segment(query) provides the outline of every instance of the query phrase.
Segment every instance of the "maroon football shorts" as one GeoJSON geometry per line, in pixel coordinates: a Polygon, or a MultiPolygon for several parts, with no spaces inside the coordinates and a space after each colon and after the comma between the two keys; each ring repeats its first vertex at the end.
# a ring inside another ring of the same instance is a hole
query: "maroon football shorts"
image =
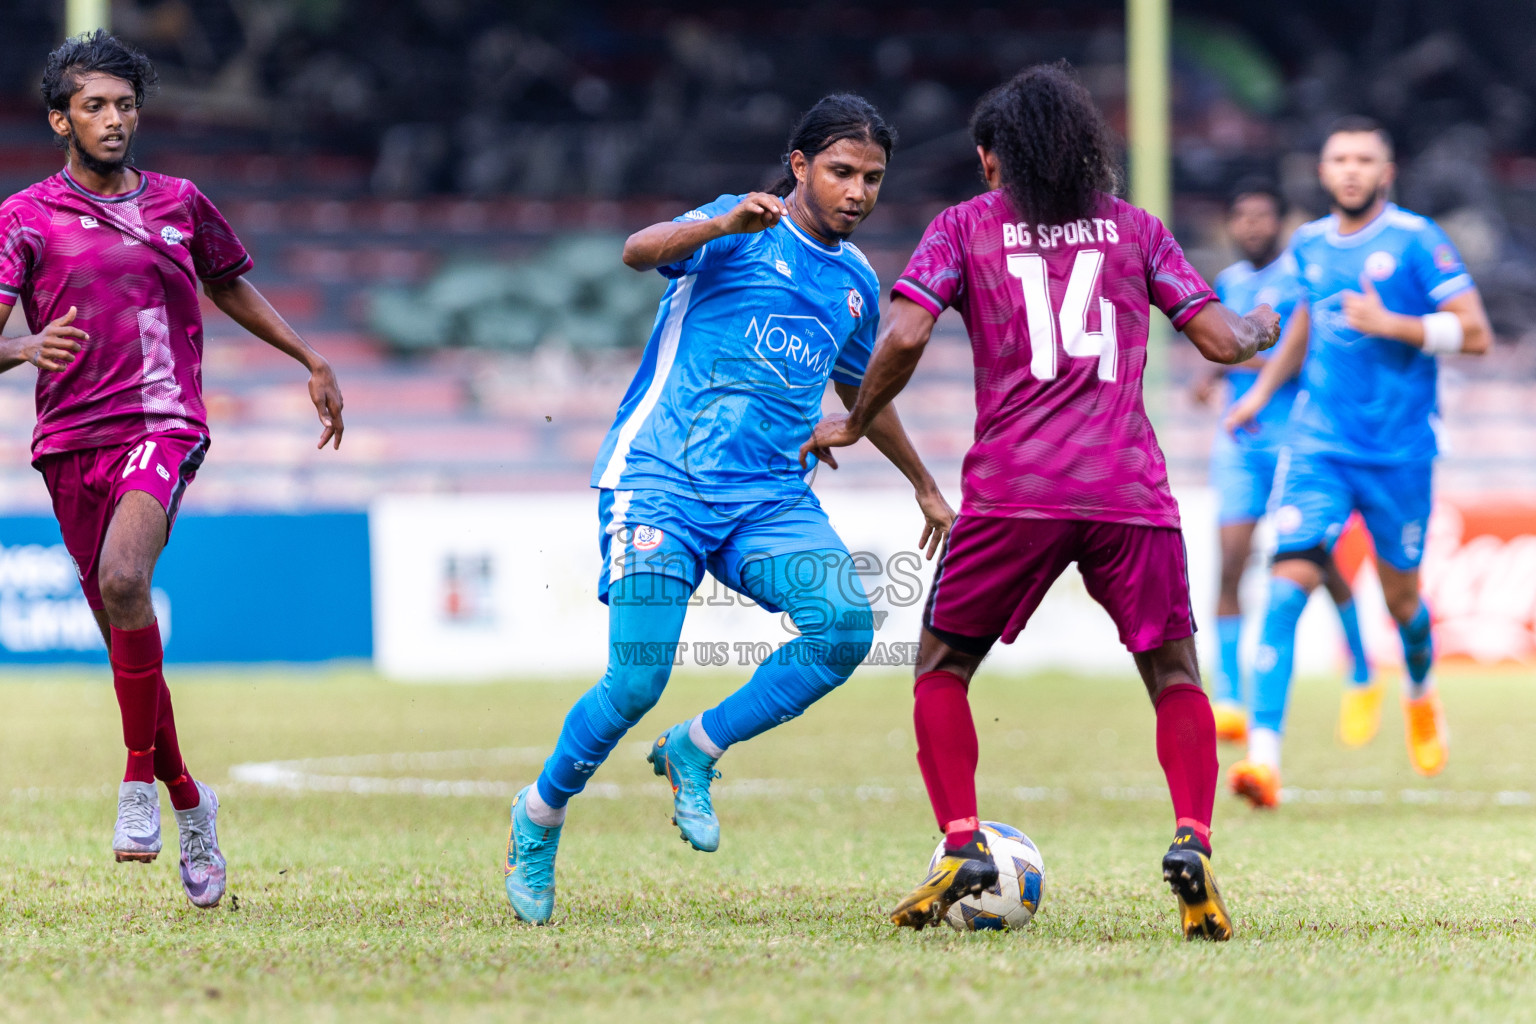
{"type": "Polygon", "coordinates": [[[104,608],[98,581],[99,561],[111,518],[121,498],[130,491],[143,491],[153,496],[166,511],[168,539],[184,493],[205,456],[209,443],[207,435],[195,430],[177,430],[149,434],[137,440],[119,445],[44,455],[35,462],[38,469],[43,474],[66,547],[77,568],[81,586],[92,610],[104,608]]]}
{"type": "Polygon", "coordinates": [[[1077,563],[1089,594],[1108,611],[1125,646],[1132,652],[1150,651],[1169,641],[1191,637],[1196,629],[1190,601],[1185,548],[1181,531],[1170,528],[1081,520],[1019,518],[964,514],[957,518],[930,592],[923,625],[955,649],[981,656],[999,639],[1008,644],[1018,636],[1052,584],[1072,561],[1077,563]]]}

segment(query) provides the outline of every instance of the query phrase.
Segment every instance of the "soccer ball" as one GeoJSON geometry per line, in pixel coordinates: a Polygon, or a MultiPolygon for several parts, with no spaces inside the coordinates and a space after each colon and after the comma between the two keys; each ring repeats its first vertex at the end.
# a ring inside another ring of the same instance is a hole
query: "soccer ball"
{"type": "MultiPolygon", "coordinates": [[[[979,894],[966,896],[949,907],[944,921],[957,931],[972,931],[1018,929],[1029,923],[1039,906],[1043,895],[1043,860],[1037,847],[1023,832],[1009,825],[984,820],[980,825],[986,836],[998,873],[997,884],[979,894]]],[[[941,840],[930,862],[930,872],[945,851],[941,840]]]]}

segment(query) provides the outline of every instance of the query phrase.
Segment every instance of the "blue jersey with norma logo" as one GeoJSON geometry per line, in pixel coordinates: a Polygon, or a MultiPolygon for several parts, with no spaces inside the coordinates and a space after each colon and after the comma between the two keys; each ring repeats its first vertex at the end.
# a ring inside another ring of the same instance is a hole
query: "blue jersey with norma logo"
{"type": "Polygon", "coordinates": [[[1362,278],[1370,281],[1388,310],[1416,317],[1435,311],[1445,300],[1475,287],[1458,253],[1444,232],[1433,221],[1388,203],[1380,215],[1359,231],[1341,236],[1335,217],[1326,217],[1297,229],[1292,245],[1310,314],[1309,350],[1302,376],[1302,391],[1290,420],[1290,443],[1298,452],[1327,454],[1347,461],[1374,464],[1397,464],[1426,461],[1437,455],[1436,431],[1438,411],[1436,359],[1417,348],[1391,339],[1361,334],[1347,326],[1343,306],[1344,293],[1362,291],[1362,278]]]}
{"type": "MultiPolygon", "coordinates": [[[[590,480],[593,487],[624,490],[650,488],[717,501],[772,500],[803,491],[805,474],[799,465],[799,449],[819,420],[827,379],[857,387],[871,355],[878,325],[879,280],[862,254],[849,242],[826,246],[785,217],[771,229],[716,238],[685,259],[658,269],[672,281],[664,295],[638,371],[603,442],[590,480]]],[[[676,220],[703,220],[735,208],[743,196],[726,195],[676,220]]]]}
{"type": "MultiPolygon", "coordinates": [[[[1283,331],[1301,297],[1294,256],[1288,250],[1263,267],[1257,269],[1250,261],[1244,260],[1225,268],[1214,280],[1214,290],[1220,301],[1235,312],[1245,313],[1262,304],[1268,304],[1279,314],[1283,331]]],[[[1256,420],[1257,431],[1239,431],[1234,439],[1240,444],[1270,448],[1278,445],[1300,386],[1296,379],[1279,388],[1256,420]]],[[[1257,369],[1241,367],[1229,370],[1227,376],[1230,387],[1230,408],[1252,388],[1259,374],[1257,369]]]]}

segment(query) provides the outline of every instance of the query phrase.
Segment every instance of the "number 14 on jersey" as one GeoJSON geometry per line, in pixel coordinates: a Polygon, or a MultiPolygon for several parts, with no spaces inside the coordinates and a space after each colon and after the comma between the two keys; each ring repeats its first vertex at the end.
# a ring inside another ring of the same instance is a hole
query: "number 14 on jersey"
{"type": "Polygon", "coordinates": [[[1098,358],[1098,378],[1103,381],[1115,381],[1118,358],[1115,306],[1104,297],[1097,298],[1102,329],[1094,333],[1087,330],[1088,303],[1098,289],[1104,253],[1093,249],[1079,250],[1075,257],[1059,313],[1051,305],[1047,261],[1040,254],[1009,254],[1006,259],[1009,274],[1020,279],[1031,346],[1030,371],[1037,379],[1050,380],[1058,376],[1058,342],[1069,358],[1098,358]]]}

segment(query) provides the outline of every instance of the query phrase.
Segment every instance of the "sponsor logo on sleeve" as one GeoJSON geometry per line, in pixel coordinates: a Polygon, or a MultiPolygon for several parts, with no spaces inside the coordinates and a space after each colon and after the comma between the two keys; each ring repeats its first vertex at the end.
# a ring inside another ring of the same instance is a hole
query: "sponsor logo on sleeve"
{"type": "Polygon", "coordinates": [[[847,298],[847,303],[850,314],[856,319],[862,318],[864,310],[864,301],[861,294],[855,289],[850,289],[847,298]]]}
{"type": "Polygon", "coordinates": [[[1460,261],[1452,247],[1448,244],[1439,244],[1433,251],[1433,261],[1436,268],[1442,271],[1450,271],[1455,269],[1460,265],[1460,261]]]}

